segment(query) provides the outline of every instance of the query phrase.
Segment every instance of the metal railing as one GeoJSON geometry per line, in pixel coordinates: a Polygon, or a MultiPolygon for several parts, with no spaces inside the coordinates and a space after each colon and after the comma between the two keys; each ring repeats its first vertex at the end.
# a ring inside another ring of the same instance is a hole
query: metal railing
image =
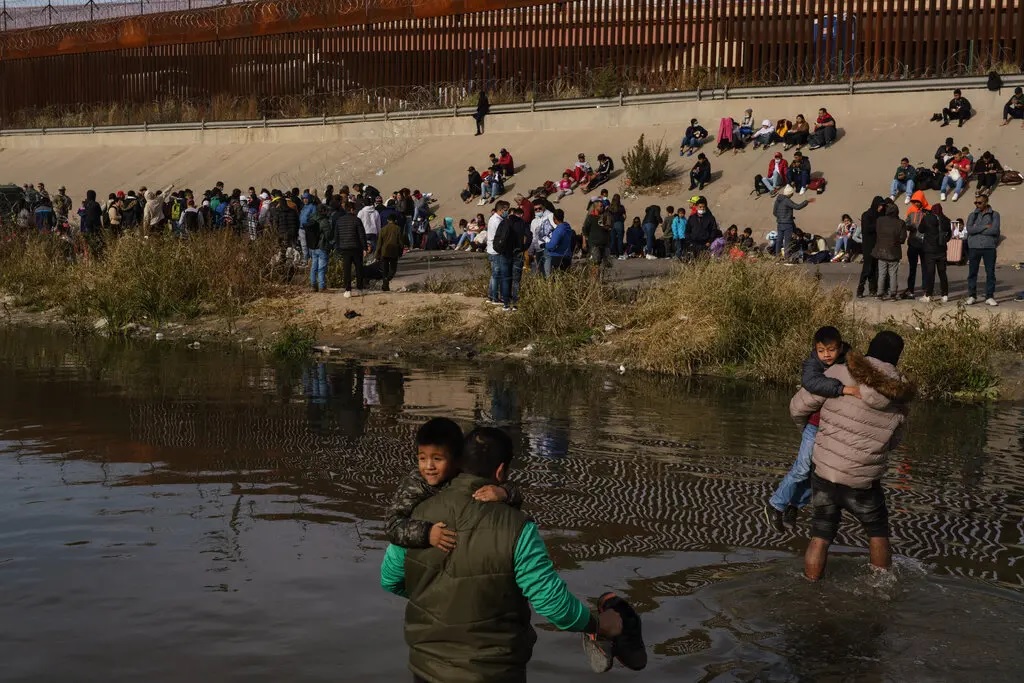
{"type": "MultiPolygon", "coordinates": [[[[715,100],[742,100],[768,98],[923,92],[984,89],[988,83],[986,77],[961,77],[963,78],[922,79],[877,82],[857,81],[830,84],[727,88],[635,95],[621,95],[617,97],[539,101],[491,105],[490,115],[573,110],[715,100]]],[[[416,110],[302,118],[148,124],[0,130],[0,136],[16,136],[102,133],[106,134],[169,131],[219,130],[337,125],[366,122],[383,122],[469,116],[475,112],[475,107],[456,107],[443,109],[416,110]]],[[[1003,76],[1003,88],[1024,86],[1024,74],[1003,76]]]]}

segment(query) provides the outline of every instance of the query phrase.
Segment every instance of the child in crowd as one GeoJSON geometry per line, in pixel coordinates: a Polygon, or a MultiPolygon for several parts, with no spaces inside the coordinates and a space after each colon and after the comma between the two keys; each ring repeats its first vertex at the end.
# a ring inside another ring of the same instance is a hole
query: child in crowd
{"type": "MultiPolygon", "coordinates": [[[[764,511],[766,519],[771,527],[783,533],[787,525],[795,529],[798,510],[806,505],[810,499],[811,458],[819,424],[819,414],[815,413],[809,419],[803,433],[796,460],[776,489],[764,511]]],[[[817,330],[814,336],[812,352],[802,365],[802,387],[812,394],[829,398],[837,398],[841,396],[853,396],[860,399],[859,386],[846,386],[839,380],[825,376],[825,371],[835,363],[845,364],[850,345],[844,342],[838,329],[830,325],[817,330]]]]}
{"type": "Polygon", "coordinates": [[[748,227],[745,227],[739,242],[741,248],[746,251],[751,251],[755,250],[755,243],[752,234],[752,228],[748,227]]]}
{"type": "Polygon", "coordinates": [[[836,262],[848,257],[847,255],[850,249],[849,245],[855,226],[853,220],[849,214],[843,214],[836,231],[835,254],[832,261],[836,262]]]}
{"type": "Polygon", "coordinates": [[[564,197],[573,194],[573,181],[569,172],[564,172],[561,179],[558,184],[558,190],[555,200],[556,204],[564,197]]]}
{"type": "Polygon", "coordinates": [[[671,227],[672,237],[675,248],[675,258],[681,262],[686,251],[686,234],[687,220],[685,207],[679,207],[672,219],[671,227]]]}
{"type": "Polygon", "coordinates": [[[626,256],[630,258],[637,258],[643,255],[643,251],[645,246],[645,237],[641,223],[640,217],[634,217],[632,224],[627,230],[626,235],[626,256]]]}
{"type": "MultiPolygon", "coordinates": [[[[432,418],[422,425],[417,432],[416,439],[418,468],[403,479],[387,512],[386,529],[388,539],[392,544],[407,548],[424,548],[432,546],[448,553],[455,547],[456,535],[442,522],[433,523],[412,519],[412,512],[419,503],[438,493],[458,474],[464,439],[461,428],[452,420],[445,418],[432,418]]],[[[488,485],[477,490],[474,495],[475,500],[484,502],[503,501],[517,508],[522,504],[521,494],[514,485],[506,482],[501,485],[488,485]]]]}

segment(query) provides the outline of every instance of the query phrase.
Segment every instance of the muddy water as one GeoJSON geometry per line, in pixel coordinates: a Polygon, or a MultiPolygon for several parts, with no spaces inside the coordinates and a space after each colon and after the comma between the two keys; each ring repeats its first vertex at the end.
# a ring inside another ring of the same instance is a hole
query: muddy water
{"type": "MultiPolygon", "coordinates": [[[[896,455],[887,481],[898,558],[896,573],[886,578],[866,571],[860,531],[847,526],[828,580],[812,587],[798,578],[804,538],[769,533],[757,510],[794,454],[800,436],[785,414],[789,394],[748,385],[690,382],[502,365],[348,362],[281,368],[240,352],[75,342],[50,333],[3,330],[0,341],[0,681],[340,681],[405,681],[401,600],[378,589],[382,513],[398,477],[410,467],[414,428],[428,416],[450,415],[464,425],[498,424],[514,433],[521,455],[516,472],[560,570],[577,595],[594,597],[610,587],[628,595],[644,612],[646,636],[654,654],[643,681],[1001,681],[1020,680],[1024,666],[1024,441],[1024,407],[918,406],[906,446],[896,455]]],[[[592,681],[574,636],[542,630],[531,670],[531,681],[592,681]]]]}

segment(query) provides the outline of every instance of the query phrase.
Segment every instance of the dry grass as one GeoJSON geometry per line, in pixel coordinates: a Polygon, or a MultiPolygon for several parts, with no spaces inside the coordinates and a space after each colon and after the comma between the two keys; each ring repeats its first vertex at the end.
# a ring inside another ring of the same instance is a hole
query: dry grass
{"type": "Polygon", "coordinates": [[[456,337],[461,330],[463,321],[461,310],[454,305],[449,299],[443,298],[440,303],[429,306],[406,317],[396,327],[396,332],[402,337],[412,342],[456,337]]]}
{"type": "Polygon", "coordinates": [[[735,368],[740,374],[778,383],[792,383],[815,330],[822,325],[836,325],[843,329],[849,328],[846,306],[850,294],[836,289],[827,290],[812,276],[763,261],[704,261],[683,268],[640,294],[626,321],[626,331],[619,342],[624,364],[667,373],[686,374],[735,368]]]}
{"type": "Polygon", "coordinates": [[[94,316],[106,318],[111,329],[119,329],[129,323],[158,323],[174,319],[193,318],[204,313],[238,315],[247,304],[276,292],[283,279],[270,263],[277,243],[269,238],[254,243],[228,232],[217,232],[182,240],[168,235],[108,237],[101,256],[87,256],[55,236],[8,234],[4,249],[0,254],[0,288],[14,296],[23,305],[59,309],[68,317],[94,316]]]}

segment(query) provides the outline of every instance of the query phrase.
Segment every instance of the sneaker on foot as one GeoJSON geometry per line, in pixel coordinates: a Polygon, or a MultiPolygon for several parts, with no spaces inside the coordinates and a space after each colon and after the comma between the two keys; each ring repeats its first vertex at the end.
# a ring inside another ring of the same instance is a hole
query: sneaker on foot
{"type": "Polygon", "coordinates": [[[942,201],[946,201],[947,196],[945,192],[940,192],[940,200],[942,201]]]}
{"type": "Polygon", "coordinates": [[[768,524],[777,531],[782,532],[786,530],[784,523],[784,516],[783,512],[776,509],[770,503],[764,506],[764,512],[765,518],[768,524]]]}
{"type": "Polygon", "coordinates": [[[644,257],[648,260],[657,260],[657,258],[655,255],[649,254],[644,257]]]}
{"type": "Polygon", "coordinates": [[[625,667],[635,671],[645,669],[647,662],[647,654],[642,635],[642,625],[640,617],[632,606],[625,600],[610,592],[602,595],[598,600],[599,610],[601,612],[611,609],[619,613],[623,624],[622,633],[612,640],[612,655],[625,667]]]}
{"type": "Polygon", "coordinates": [[[966,299],[965,304],[968,305],[972,305],[976,303],[976,299],[974,296],[970,296],[966,299]]]}
{"type": "Polygon", "coordinates": [[[985,303],[990,306],[997,306],[999,305],[998,301],[991,297],[986,299],[985,303]]]}
{"type": "Polygon", "coordinates": [[[896,198],[896,195],[890,195],[889,198],[890,202],[894,202],[896,198]]]}
{"type": "Polygon", "coordinates": [[[959,193],[954,192],[954,193],[951,198],[953,202],[954,202],[958,201],[959,197],[959,193]]]}
{"type": "Polygon", "coordinates": [[[800,195],[804,195],[806,192],[807,187],[802,187],[799,192],[800,195]]]}
{"type": "Polygon", "coordinates": [[[344,298],[349,298],[352,296],[351,291],[347,290],[346,290],[343,295],[344,298]]]}
{"type": "Polygon", "coordinates": [[[948,299],[948,295],[944,295],[941,297],[941,301],[944,303],[948,303],[949,297],[948,299]]]}
{"type": "Polygon", "coordinates": [[[612,645],[611,641],[606,640],[594,634],[589,634],[583,633],[583,649],[591,669],[596,673],[603,673],[609,671],[613,665],[612,645]]]}
{"type": "Polygon", "coordinates": [[[798,508],[789,504],[783,514],[783,523],[789,528],[794,530],[796,529],[796,525],[798,513],[798,508]]]}
{"type": "Polygon", "coordinates": [[[911,201],[911,199],[909,195],[905,197],[904,205],[909,205],[911,201]]]}
{"type": "Polygon", "coordinates": [[[925,296],[920,297],[919,301],[923,303],[928,303],[932,300],[929,296],[925,295],[925,296]]]}

